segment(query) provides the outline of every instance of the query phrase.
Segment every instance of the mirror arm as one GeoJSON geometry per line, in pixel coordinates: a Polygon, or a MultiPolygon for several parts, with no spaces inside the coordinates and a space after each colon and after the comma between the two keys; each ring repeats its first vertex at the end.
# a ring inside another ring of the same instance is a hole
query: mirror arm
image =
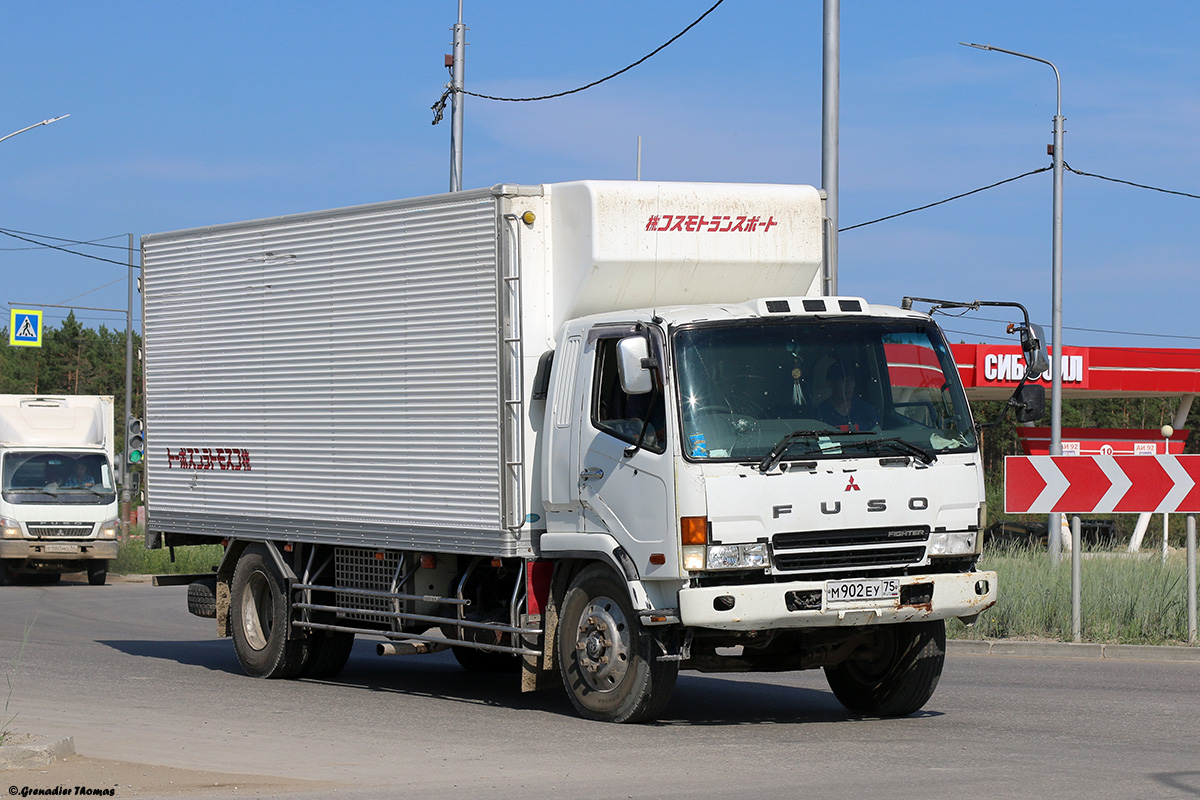
{"type": "Polygon", "coordinates": [[[652,416],[655,401],[658,399],[659,387],[656,381],[642,422],[642,425],[636,442],[633,445],[627,446],[623,452],[623,458],[630,458],[640,450],[649,425],[651,414],[652,416]]]}
{"type": "Polygon", "coordinates": [[[1007,415],[1010,408],[1014,408],[1019,405],[1016,398],[1029,379],[1026,373],[1015,388],[1013,392],[1005,402],[998,415],[993,421],[985,423],[981,422],[976,422],[976,430],[980,431],[998,426],[1004,419],[1007,415]]]}

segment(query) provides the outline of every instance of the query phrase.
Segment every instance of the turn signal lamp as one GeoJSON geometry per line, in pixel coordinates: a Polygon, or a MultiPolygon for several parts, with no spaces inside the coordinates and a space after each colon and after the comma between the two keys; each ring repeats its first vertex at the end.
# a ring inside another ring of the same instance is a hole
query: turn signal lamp
{"type": "Polygon", "coordinates": [[[691,545],[705,545],[707,542],[707,518],[702,516],[681,517],[682,544],[686,546],[691,545]]]}
{"type": "Polygon", "coordinates": [[[705,569],[706,561],[706,549],[708,533],[707,518],[702,516],[693,516],[680,518],[680,524],[682,544],[683,564],[684,569],[690,571],[701,571],[705,569]]]}

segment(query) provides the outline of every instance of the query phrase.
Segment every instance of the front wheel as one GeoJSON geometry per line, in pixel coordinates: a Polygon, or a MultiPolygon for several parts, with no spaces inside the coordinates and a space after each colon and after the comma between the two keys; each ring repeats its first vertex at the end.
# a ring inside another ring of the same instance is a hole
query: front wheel
{"type": "Polygon", "coordinates": [[[586,568],[576,577],[564,599],[558,631],[558,661],[566,690],[577,711],[586,718],[612,722],[639,722],[653,719],[665,708],[675,685],[678,673],[678,662],[657,660],[653,638],[645,632],[633,611],[626,585],[610,570],[598,564],[586,568]]]}
{"type": "Polygon", "coordinates": [[[945,624],[942,620],[879,626],[873,643],[857,651],[839,665],[825,667],[826,678],[835,696],[850,711],[867,716],[907,716],[921,709],[933,694],[943,669],[946,645],[945,624]]]}
{"type": "Polygon", "coordinates": [[[245,672],[253,677],[272,678],[293,678],[301,672],[307,655],[304,640],[289,638],[291,608],[284,578],[264,544],[257,544],[249,546],[237,561],[232,580],[230,618],[236,655],[245,672]]]}
{"type": "Polygon", "coordinates": [[[108,560],[97,560],[88,563],[87,568],[88,584],[94,586],[101,586],[105,584],[108,570],[108,560]]]}

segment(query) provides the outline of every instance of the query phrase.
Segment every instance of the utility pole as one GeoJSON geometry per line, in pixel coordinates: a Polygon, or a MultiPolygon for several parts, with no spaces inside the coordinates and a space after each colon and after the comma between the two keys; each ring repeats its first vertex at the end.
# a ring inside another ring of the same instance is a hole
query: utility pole
{"type": "MultiPolygon", "coordinates": [[[[1049,455],[1056,456],[1061,455],[1062,373],[1064,349],[1062,328],[1063,246],[1063,202],[1064,146],[1064,118],[1062,114],[1062,99],[1061,76],[1056,66],[1048,60],[1035,56],[990,45],[963,42],[962,45],[986,51],[993,51],[1045,64],[1053,70],[1056,83],[1056,111],[1053,121],[1053,142],[1051,149],[1053,172],[1052,203],[1052,275],[1051,298],[1053,352],[1051,360],[1051,438],[1049,455]]],[[[1061,556],[1062,538],[1062,514],[1052,512],[1048,518],[1048,536],[1051,562],[1057,564],[1061,556]]]]}
{"type": "MultiPolygon", "coordinates": [[[[125,424],[123,429],[127,432],[129,428],[129,422],[132,418],[132,367],[133,359],[132,314],[134,298],[134,237],[131,232],[128,236],[128,285],[126,319],[126,359],[125,382],[124,415],[125,424]]],[[[126,433],[125,456],[122,471],[123,476],[120,507],[121,527],[122,538],[127,540],[130,530],[130,512],[132,496],[131,489],[131,469],[127,455],[129,448],[128,437],[126,433]]]]}
{"type": "Polygon", "coordinates": [[[839,163],[840,44],[840,0],[824,0],[823,13],[823,81],[822,104],[822,187],[826,196],[826,258],[824,294],[828,296],[838,295],[838,201],[839,163]]]}
{"type": "Polygon", "coordinates": [[[462,181],[463,159],[462,155],[463,135],[464,72],[465,50],[465,34],[466,28],[463,23],[463,1],[458,1],[458,20],[453,29],[453,52],[451,64],[451,101],[452,105],[451,120],[452,137],[451,142],[451,165],[450,192],[462,191],[462,181]]]}

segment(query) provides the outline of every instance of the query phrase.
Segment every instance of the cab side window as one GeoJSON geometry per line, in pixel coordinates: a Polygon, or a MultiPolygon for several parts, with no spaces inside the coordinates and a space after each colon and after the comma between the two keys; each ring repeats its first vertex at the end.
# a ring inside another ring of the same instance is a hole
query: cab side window
{"type": "Polygon", "coordinates": [[[592,422],[595,427],[619,439],[657,453],[665,452],[665,403],[659,377],[656,372],[654,379],[655,388],[648,394],[628,395],[622,389],[618,370],[617,337],[597,341],[596,369],[592,401],[592,422]]]}

